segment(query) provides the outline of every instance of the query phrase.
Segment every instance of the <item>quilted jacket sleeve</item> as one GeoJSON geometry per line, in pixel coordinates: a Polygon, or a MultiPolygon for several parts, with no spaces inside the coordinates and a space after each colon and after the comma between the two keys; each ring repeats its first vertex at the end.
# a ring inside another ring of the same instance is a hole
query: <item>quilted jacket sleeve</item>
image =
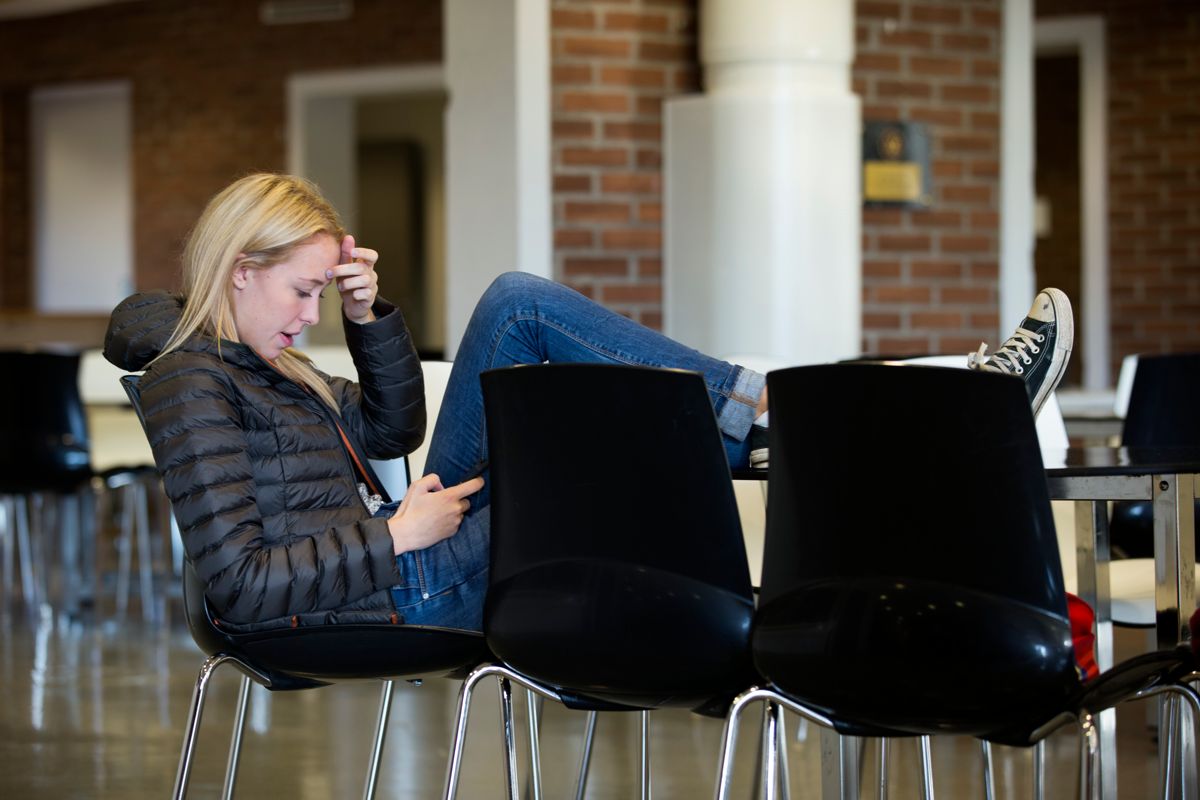
{"type": "Polygon", "coordinates": [[[379,459],[397,458],[413,451],[423,442],[426,430],[426,417],[423,376],[418,357],[402,313],[380,297],[374,305],[375,321],[361,325],[343,319],[347,344],[358,372],[359,383],[332,378],[331,385],[340,403],[343,422],[366,448],[368,457],[379,459]]]}
{"type": "Polygon", "coordinates": [[[331,525],[315,526],[316,532],[269,544],[264,538],[256,484],[236,394],[228,375],[213,361],[181,355],[177,360],[169,356],[151,367],[142,379],[142,403],[146,416],[147,432],[166,491],[174,507],[187,554],[207,587],[206,595],[222,619],[239,624],[338,608],[396,583],[398,579],[386,519],[368,519],[333,525],[337,510],[329,511],[331,525]]]}

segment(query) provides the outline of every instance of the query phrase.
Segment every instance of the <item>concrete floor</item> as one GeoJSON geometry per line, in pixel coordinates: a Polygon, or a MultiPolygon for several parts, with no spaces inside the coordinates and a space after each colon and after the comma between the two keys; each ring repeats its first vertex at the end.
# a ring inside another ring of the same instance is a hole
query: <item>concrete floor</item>
{"type": "MultiPolygon", "coordinates": [[[[6,689],[0,708],[0,798],[159,798],[170,796],[190,695],[202,658],[178,617],[166,624],[65,621],[47,611],[31,619],[16,603],[0,601],[0,684],[6,689]]],[[[354,683],[289,694],[272,694],[256,686],[252,694],[237,790],[238,797],[337,798],[360,797],[379,696],[379,683],[354,683]]],[[[441,795],[458,684],[434,679],[419,687],[401,684],[395,693],[378,798],[434,798],[441,795]]],[[[712,796],[721,723],[682,712],[664,711],[651,715],[654,793],[657,798],[700,798],[712,796]]],[[[594,800],[638,797],[638,715],[601,715],[587,797],[594,800]]],[[[214,679],[198,747],[190,797],[220,796],[239,673],[225,666],[214,679]]],[[[493,688],[480,690],[473,711],[460,798],[503,797],[497,702],[493,688]]],[[[546,798],[571,797],[585,715],[546,703],[542,744],[546,798]]],[[[1144,708],[1134,705],[1119,711],[1121,797],[1153,797],[1157,758],[1144,708]]],[[[942,798],[983,798],[979,743],[964,738],[937,738],[933,748],[936,792],[942,798]]],[[[789,758],[793,798],[820,798],[819,732],[789,716],[789,758]]],[[[1047,797],[1073,797],[1077,778],[1076,738],[1062,730],[1051,739],[1047,797]]],[[[1005,799],[1031,796],[1031,751],[996,747],[997,795],[1005,799]]],[[[892,798],[918,798],[916,742],[904,739],[894,744],[891,760],[892,798]]],[[[740,737],[734,797],[751,797],[755,742],[753,714],[740,737]]],[[[1145,640],[1139,630],[1118,633],[1118,650],[1136,650],[1145,640]]],[[[871,796],[876,764],[870,748],[864,770],[864,796],[871,796]]]]}

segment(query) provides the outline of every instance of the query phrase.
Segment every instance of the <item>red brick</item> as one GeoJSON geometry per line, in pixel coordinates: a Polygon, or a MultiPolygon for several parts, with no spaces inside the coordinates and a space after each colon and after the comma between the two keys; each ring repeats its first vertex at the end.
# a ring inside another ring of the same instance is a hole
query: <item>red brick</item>
{"type": "Polygon", "coordinates": [[[694,58],[695,46],[688,43],[674,43],[645,41],[639,44],[638,52],[640,60],[649,61],[675,61],[686,60],[694,58]]]}
{"type": "Polygon", "coordinates": [[[564,147],[561,151],[561,163],[565,165],[584,166],[626,166],[629,161],[629,152],[623,148],[604,148],[564,147]]]}
{"type": "Polygon", "coordinates": [[[857,18],[864,19],[874,18],[879,19],[899,19],[901,11],[900,2],[884,2],[880,0],[859,0],[855,5],[855,13],[857,18]]]}
{"type": "Polygon", "coordinates": [[[943,77],[961,77],[965,72],[965,67],[962,59],[913,55],[909,57],[909,67],[911,72],[917,75],[927,75],[943,77]]]}
{"type": "Polygon", "coordinates": [[[960,85],[946,85],[940,88],[940,96],[943,101],[954,103],[958,102],[977,103],[990,103],[994,101],[994,92],[990,86],[979,84],[962,84],[960,85]]]}
{"type": "Polygon", "coordinates": [[[640,149],[636,155],[636,163],[638,167],[645,168],[656,168],[661,167],[662,161],[662,153],[658,150],[640,149]]]}
{"type": "Polygon", "coordinates": [[[563,260],[564,274],[571,277],[586,276],[604,276],[608,277],[621,276],[627,276],[629,271],[628,260],[624,258],[606,257],[570,257],[563,260]]]}
{"type": "Polygon", "coordinates": [[[610,12],[605,15],[604,23],[605,29],[617,31],[632,31],[654,33],[664,33],[668,31],[668,15],[659,13],[644,13],[610,12]]]}
{"type": "Polygon", "coordinates": [[[552,133],[556,140],[569,139],[591,139],[594,135],[594,126],[591,121],[574,119],[570,120],[557,119],[552,122],[552,133]]]}
{"type": "Polygon", "coordinates": [[[918,81],[880,80],[876,86],[877,93],[883,97],[929,98],[933,92],[930,84],[918,81]]]}
{"type": "Polygon", "coordinates": [[[962,20],[961,8],[955,6],[943,6],[919,5],[913,4],[909,10],[911,18],[914,22],[961,26],[962,20]]]}
{"type": "Polygon", "coordinates": [[[611,172],[600,176],[601,190],[605,193],[659,194],[661,190],[661,177],[660,173],[638,172],[611,172]]]}
{"type": "Polygon", "coordinates": [[[563,29],[594,29],[596,20],[594,12],[589,9],[582,10],[559,8],[551,8],[551,27],[556,30],[563,29]]]}
{"type": "Polygon", "coordinates": [[[663,273],[663,263],[661,258],[651,257],[643,257],[638,259],[638,263],[637,272],[640,277],[660,277],[663,273]]]}
{"type": "Polygon", "coordinates": [[[620,94],[589,92],[564,92],[560,99],[560,106],[563,111],[572,112],[627,113],[630,106],[628,95],[620,94]]]}
{"type": "Polygon", "coordinates": [[[994,292],[990,288],[954,286],[942,288],[941,293],[942,303],[958,305],[987,305],[996,303],[994,292]]]}
{"type": "Polygon", "coordinates": [[[995,136],[981,133],[949,135],[941,136],[941,143],[945,152],[952,153],[977,152],[988,152],[997,150],[997,140],[995,136]]]}
{"type": "Polygon", "coordinates": [[[879,238],[879,249],[886,252],[898,252],[927,251],[931,243],[930,237],[925,234],[881,234],[879,238]]]}
{"type": "Polygon", "coordinates": [[[947,32],[939,35],[940,49],[947,50],[982,51],[989,50],[993,47],[992,37],[982,34],[955,32],[947,32]]]}
{"type": "Polygon", "coordinates": [[[910,322],[914,328],[961,329],[963,325],[963,318],[961,314],[954,312],[918,312],[912,314],[910,322]]]}
{"type": "Polygon", "coordinates": [[[553,189],[555,193],[583,193],[590,192],[592,188],[592,178],[590,175],[576,174],[555,174],[553,180],[553,189]]]}
{"type": "Polygon", "coordinates": [[[959,211],[947,210],[940,210],[934,209],[915,212],[911,216],[914,226],[923,227],[960,227],[962,223],[962,215],[959,211]]]}
{"type": "Polygon", "coordinates": [[[647,87],[660,88],[666,86],[666,71],[663,67],[643,68],[638,68],[619,66],[606,66],[601,69],[600,80],[601,84],[640,87],[647,87]]]}
{"type": "Polygon", "coordinates": [[[927,31],[908,29],[903,28],[892,32],[882,31],[880,37],[880,43],[886,47],[913,47],[919,49],[928,50],[932,48],[933,40],[932,34],[927,31]]]}
{"type": "Polygon", "coordinates": [[[961,235],[943,234],[940,239],[941,250],[944,252],[967,253],[991,252],[995,243],[994,238],[990,236],[978,235],[961,235]]]}
{"type": "Polygon", "coordinates": [[[556,229],[554,235],[554,246],[557,248],[572,248],[589,247],[593,245],[594,239],[593,233],[589,230],[569,229],[556,229]]]}
{"type": "Polygon", "coordinates": [[[882,303],[896,303],[924,305],[929,303],[931,295],[929,288],[924,286],[882,286],[873,288],[874,301],[882,303]]]}
{"type": "Polygon", "coordinates": [[[591,66],[584,64],[555,64],[552,68],[552,83],[556,86],[567,85],[590,84],[593,78],[591,66]]]}
{"type": "Polygon", "coordinates": [[[911,275],[915,278],[928,279],[937,278],[941,279],[950,278],[960,278],[963,272],[961,262],[952,261],[914,260],[910,266],[911,275]]]}
{"type": "Polygon", "coordinates": [[[899,314],[891,313],[884,313],[864,312],[862,322],[864,328],[872,330],[889,329],[900,329],[901,318],[899,314]]]}
{"type": "Polygon", "coordinates": [[[565,37],[560,41],[561,51],[566,55],[587,57],[606,58],[628,58],[631,53],[632,47],[629,41],[621,39],[594,37],[565,37]]]}
{"type": "Polygon", "coordinates": [[[658,202],[643,202],[638,205],[637,218],[639,222],[662,222],[662,204],[658,202]]]}
{"type": "Polygon", "coordinates": [[[603,138],[611,140],[619,140],[630,139],[659,141],[662,137],[662,125],[657,122],[605,122],[603,129],[603,138]]]}
{"type": "Polygon", "coordinates": [[[950,185],[942,188],[941,193],[942,200],[946,202],[976,204],[990,204],[992,200],[992,187],[985,185],[980,186],[972,185],[950,185]]]}
{"type": "Polygon", "coordinates": [[[864,208],[862,212],[862,220],[865,225],[874,226],[887,225],[896,226],[900,225],[904,217],[904,212],[902,210],[894,208],[864,208]]]}
{"type": "Polygon", "coordinates": [[[631,217],[631,208],[629,203],[619,202],[585,202],[574,201],[565,203],[564,218],[569,222],[578,223],[582,222],[605,223],[615,222],[620,223],[628,222],[631,217]]]}
{"type": "Polygon", "coordinates": [[[605,230],[601,232],[602,245],[606,248],[613,249],[647,250],[660,250],[662,245],[661,238],[661,230],[657,228],[638,228],[636,229],[615,229],[605,230]]]}
{"type": "Polygon", "coordinates": [[[898,55],[886,53],[860,53],[856,54],[853,66],[854,70],[897,72],[901,69],[901,60],[898,55]]]}
{"type": "Polygon", "coordinates": [[[909,112],[909,116],[913,121],[936,125],[940,125],[948,127],[959,127],[962,123],[962,111],[956,108],[938,107],[915,107],[909,112]]]}
{"type": "Polygon", "coordinates": [[[866,277],[881,278],[898,278],[901,274],[901,261],[895,260],[864,259],[863,264],[863,274],[866,277]]]}

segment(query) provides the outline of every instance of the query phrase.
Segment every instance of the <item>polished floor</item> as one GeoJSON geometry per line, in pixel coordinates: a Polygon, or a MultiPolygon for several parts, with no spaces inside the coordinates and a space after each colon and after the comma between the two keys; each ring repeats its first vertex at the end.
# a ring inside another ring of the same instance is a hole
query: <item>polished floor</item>
{"type": "MultiPolygon", "coordinates": [[[[184,722],[200,656],[176,612],[167,623],[115,622],[105,608],[89,620],[67,620],[47,610],[30,616],[15,602],[0,603],[0,798],[161,798],[169,796],[178,760],[184,722]]],[[[348,798],[360,796],[379,695],[379,683],[355,683],[289,694],[272,694],[256,686],[251,697],[236,796],[250,798],[348,798]]],[[[402,684],[395,693],[378,798],[434,798],[440,796],[458,684],[433,679],[420,687],[402,684]]],[[[712,796],[720,722],[680,712],[659,712],[651,717],[654,794],[656,798],[702,798],[712,796]]],[[[596,799],[637,798],[638,732],[636,715],[602,715],[586,797],[596,799]]],[[[226,667],[215,676],[197,752],[190,797],[220,797],[239,674],[226,667]]],[[[503,797],[497,701],[491,688],[480,691],[472,717],[461,798],[503,797]]],[[[583,715],[546,704],[542,739],[545,797],[574,797],[574,778],[583,732],[583,715]]],[[[1131,704],[1119,713],[1120,795],[1128,799],[1155,796],[1156,755],[1144,708],[1131,704]]],[[[938,738],[933,746],[936,793],[943,798],[983,798],[979,744],[967,738],[938,738]]],[[[792,798],[821,798],[819,733],[789,717],[788,737],[792,798]]],[[[1068,798],[1076,792],[1077,757],[1075,735],[1062,730],[1051,740],[1047,797],[1068,798]]],[[[995,747],[997,797],[1024,798],[1031,796],[1031,751],[995,747]]],[[[892,798],[918,798],[916,744],[903,740],[894,746],[891,761],[892,798]]],[[[740,738],[734,797],[752,797],[755,736],[749,726],[740,738]]],[[[1141,631],[1118,632],[1118,656],[1135,651],[1145,640],[1141,631]]],[[[875,767],[872,748],[868,748],[863,775],[864,796],[871,796],[875,767]]]]}

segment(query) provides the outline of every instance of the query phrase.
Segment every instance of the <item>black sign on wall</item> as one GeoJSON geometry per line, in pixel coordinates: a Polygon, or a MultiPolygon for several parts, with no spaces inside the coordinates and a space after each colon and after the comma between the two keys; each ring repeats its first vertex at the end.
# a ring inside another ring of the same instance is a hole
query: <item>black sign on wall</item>
{"type": "Polygon", "coordinates": [[[866,121],[863,130],[863,202],[866,207],[891,207],[928,208],[932,203],[932,185],[930,161],[930,143],[926,126],[919,123],[895,121],[866,121]]]}

